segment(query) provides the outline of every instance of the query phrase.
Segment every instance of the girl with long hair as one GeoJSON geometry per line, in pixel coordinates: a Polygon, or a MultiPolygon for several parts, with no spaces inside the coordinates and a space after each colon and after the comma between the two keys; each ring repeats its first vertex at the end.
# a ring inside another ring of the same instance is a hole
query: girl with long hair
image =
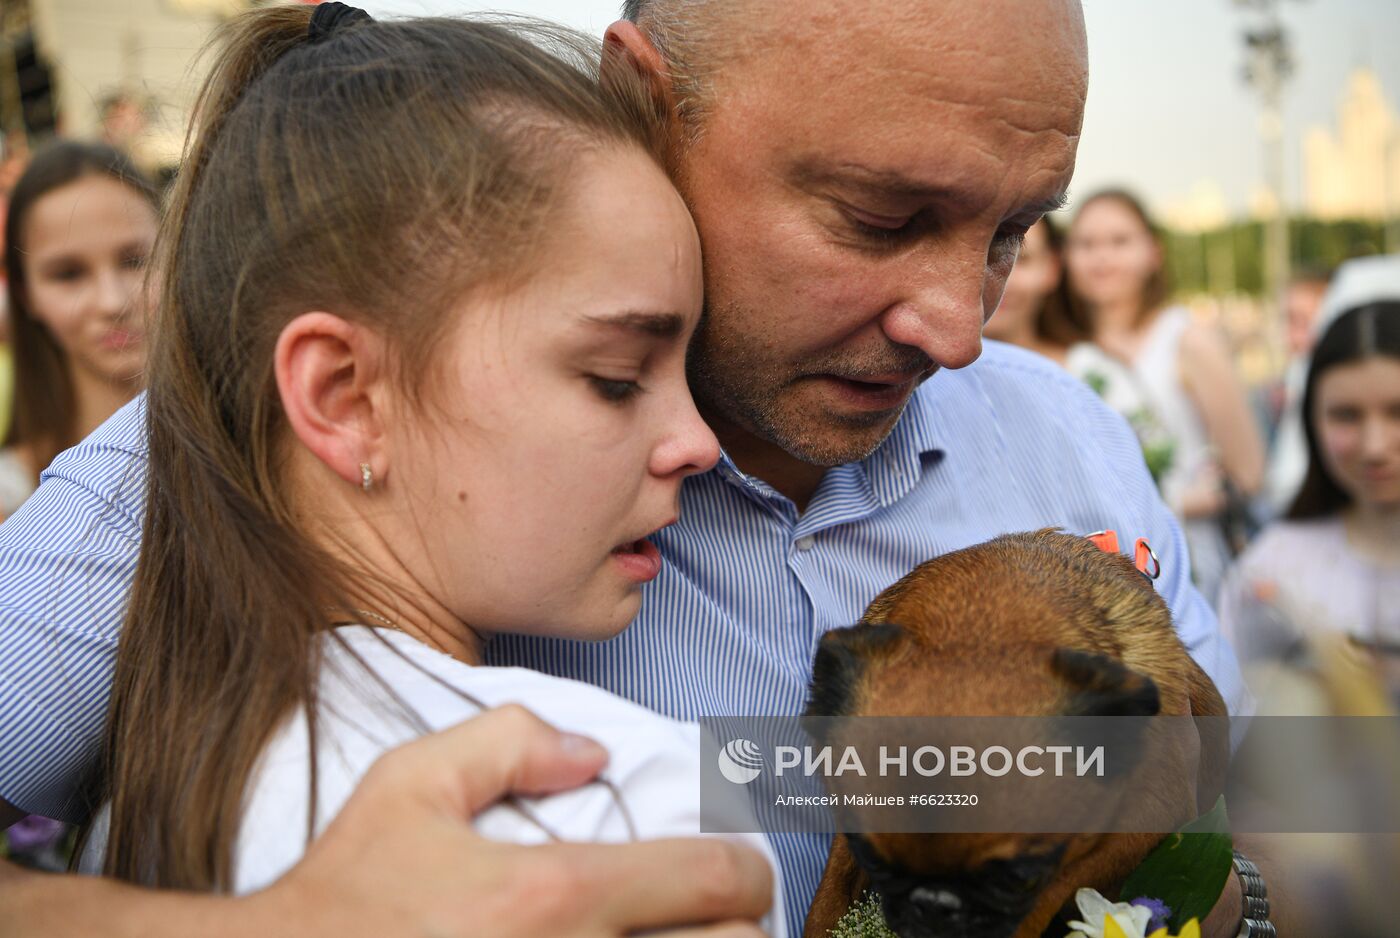
{"type": "MultiPolygon", "coordinates": [[[[1237,650],[1245,676],[1262,715],[1317,717],[1389,717],[1388,726],[1400,710],[1400,299],[1385,299],[1351,307],[1325,328],[1314,346],[1304,385],[1301,415],[1308,456],[1304,482],[1284,517],[1266,527],[1235,564],[1224,581],[1219,610],[1222,630],[1237,650]]],[[[1346,768],[1354,783],[1348,792],[1325,791],[1328,797],[1345,797],[1356,825],[1332,828],[1352,832],[1278,838],[1279,862],[1293,871],[1301,902],[1342,934],[1382,934],[1393,929],[1393,904],[1388,900],[1400,866],[1400,847],[1392,835],[1359,833],[1374,829],[1374,816],[1391,806],[1394,797],[1373,801],[1376,793],[1393,791],[1393,768],[1400,754],[1394,738],[1377,740],[1365,759],[1346,768]]],[[[1283,773],[1308,765],[1336,762],[1336,750],[1303,734],[1289,752],[1277,755],[1278,765],[1261,770],[1283,773]]]]}
{"type": "Polygon", "coordinates": [[[1065,255],[1073,299],[1080,305],[1093,342],[1133,370],[1151,407],[1171,440],[1171,460],[1159,480],[1164,498],[1182,520],[1196,585],[1212,603],[1234,547],[1226,535],[1227,511],[1259,492],[1264,470],[1264,444],[1223,338],[1211,327],[1193,321],[1186,307],[1171,304],[1162,237],[1139,199],[1124,190],[1105,190],[1081,202],[1068,232],[1065,255]]]}
{"type": "Polygon", "coordinates": [[[1368,303],[1343,313],[1325,330],[1315,346],[1307,374],[1302,411],[1309,460],[1304,481],[1285,518],[1265,528],[1231,571],[1220,599],[1221,623],[1246,665],[1306,660],[1309,647],[1319,636],[1337,637],[1365,653],[1380,668],[1391,694],[1400,694],[1400,499],[1400,300],[1368,303]]]}
{"type": "Polygon", "coordinates": [[[0,519],[13,512],[37,488],[39,475],[59,452],[77,443],[139,392],[144,368],[148,306],[141,285],[158,226],[159,198],[155,189],[123,154],[105,145],[63,141],[38,152],[12,190],[5,222],[4,262],[14,376],[13,413],[0,455],[0,519]]]}
{"type": "Polygon", "coordinates": [[[170,888],[247,892],[271,882],[298,859],[378,756],[398,743],[505,703],[521,703],[560,728],[596,738],[611,752],[606,784],[486,811],[476,827],[497,840],[620,839],[698,833],[699,732],[589,686],[520,669],[481,667],[482,644],[500,631],[603,640],[627,626],[662,561],[647,536],[676,519],[681,480],[716,463],[719,445],[694,408],[685,379],[685,345],[701,314],[699,237],[664,169],[663,117],[643,87],[600,80],[594,43],[542,24],[432,19],[379,22],[343,5],[269,7],[242,15],[225,30],[159,242],[160,314],[146,397],[151,464],[141,554],[118,655],[103,780],[111,802],[105,873],[170,888]]]}

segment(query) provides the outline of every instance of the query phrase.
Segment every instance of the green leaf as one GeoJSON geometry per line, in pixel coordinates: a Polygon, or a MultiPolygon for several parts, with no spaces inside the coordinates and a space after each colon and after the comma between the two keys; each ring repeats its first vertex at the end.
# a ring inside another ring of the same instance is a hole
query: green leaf
{"type": "Polygon", "coordinates": [[[1119,901],[1145,896],[1160,899],[1172,909],[1170,930],[1176,932],[1191,918],[1204,919],[1221,895],[1232,869],[1232,842],[1223,796],[1211,811],[1184,826],[1177,832],[1167,836],[1142,862],[1123,884],[1119,901]]]}
{"type": "Polygon", "coordinates": [[[1220,795],[1211,810],[1181,827],[1178,833],[1205,833],[1230,834],[1229,819],[1226,811],[1224,795],[1220,795]]]}

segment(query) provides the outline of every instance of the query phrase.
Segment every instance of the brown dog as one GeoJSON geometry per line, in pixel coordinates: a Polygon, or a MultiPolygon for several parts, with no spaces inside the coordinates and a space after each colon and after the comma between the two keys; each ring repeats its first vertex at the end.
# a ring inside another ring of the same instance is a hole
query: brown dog
{"type": "MultiPolygon", "coordinates": [[[[926,562],[876,598],[858,625],[824,635],[815,660],[809,716],[930,716],[1173,715],[1225,716],[1225,707],[1211,680],[1190,657],[1176,635],[1168,608],[1149,581],[1126,557],[1101,550],[1085,538],[1048,530],[1006,536],[926,562]]],[[[1080,886],[1091,886],[1112,897],[1126,876],[1161,838],[1161,834],[872,834],[837,837],[806,924],[805,938],[821,938],[871,885],[878,887],[889,926],[904,938],[1030,938],[1041,935],[1080,886]]],[[[1220,787],[1229,750],[1222,719],[1199,739],[1199,752],[1162,752],[1178,742],[1148,741],[1149,758],[1134,768],[1131,789],[1167,832],[1209,807],[1220,787]],[[1163,764],[1189,766],[1174,776],[1163,764]]]]}

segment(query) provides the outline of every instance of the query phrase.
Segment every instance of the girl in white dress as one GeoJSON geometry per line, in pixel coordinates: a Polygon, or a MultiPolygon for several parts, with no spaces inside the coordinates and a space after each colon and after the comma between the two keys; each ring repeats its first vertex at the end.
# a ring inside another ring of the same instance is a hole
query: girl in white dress
{"type": "Polygon", "coordinates": [[[663,120],[642,88],[598,84],[592,43],[543,26],[450,20],[373,21],[354,8],[330,4],[257,9],[231,24],[200,103],[197,125],[159,243],[160,319],[147,400],[151,456],[145,528],[130,613],[119,646],[104,779],[111,798],[105,872],[172,888],[244,892],[273,881],[297,860],[378,756],[402,741],[505,703],[521,703],[562,729],[597,738],[612,755],[604,785],[489,810],[475,823],[487,836],[523,842],[670,836],[699,833],[699,731],[586,685],[521,670],[480,667],[482,644],[496,631],[604,639],[627,627],[662,560],[646,536],[676,519],[680,481],[717,461],[718,443],[697,414],[685,381],[685,349],[703,301],[699,243],[690,216],[663,171],[663,120]]]}
{"type": "Polygon", "coordinates": [[[1127,191],[1109,190],[1092,196],[1080,204],[1068,235],[1065,254],[1072,294],[1085,311],[1094,344],[1132,369],[1149,406],[1171,439],[1171,460],[1159,481],[1164,499],[1182,520],[1191,558],[1193,576],[1202,593],[1213,602],[1231,553],[1221,521],[1230,497],[1227,482],[1242,501],[1252,498],[1262,486],[1265,449],[1224,340],[1215,330],[1193,321],[1187,308],[1169,304],[1161,239],[1141,203],[1127,191]]]}

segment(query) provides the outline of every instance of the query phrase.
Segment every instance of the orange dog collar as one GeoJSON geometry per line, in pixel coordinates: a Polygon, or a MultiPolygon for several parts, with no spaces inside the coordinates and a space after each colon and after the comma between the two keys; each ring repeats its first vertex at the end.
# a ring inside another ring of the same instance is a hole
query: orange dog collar
{"type": "MultiPolygon", "coordinates": [[[[1134,546],[1134,563],[1139,572],[1154,582],[1160,575],[1161,569],[1159,560],[1148,542],[1145,538],[1138,538],[1134,546]]],[[[1120,547],[1117,532],[1112,530],[1104,530],[1088,535],[1088,539],[1103,551],[1111,553],[1120,553],[1120,547]]]]}

